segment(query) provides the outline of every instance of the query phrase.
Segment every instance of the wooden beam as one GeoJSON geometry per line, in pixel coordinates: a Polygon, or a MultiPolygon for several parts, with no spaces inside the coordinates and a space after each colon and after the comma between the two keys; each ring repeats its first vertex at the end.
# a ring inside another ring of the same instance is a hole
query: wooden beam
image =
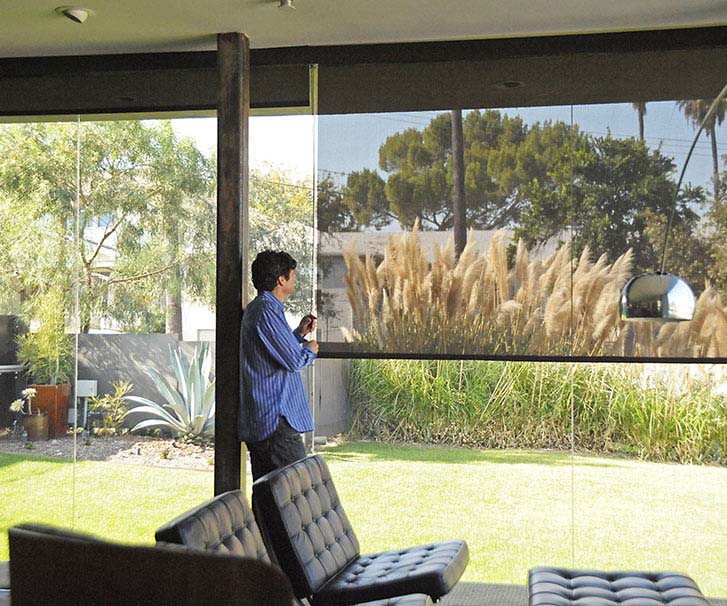
{"type": "MultiPolygon", "coordinates": [[[[325,114],[483,107],[502,107],[690,99],[714,96],[722,86],[727,67],[727,26],[714,27],[501,39],[257,49],[251,50],[251,105],[255,108],[303,107],[309,105],[308,64],[319,64],[319,113],[325,114]],[[524,85],[518,89],[502,85],[516,79],[524,85]]],[[[216,52],[195,52],[0,59],[0,116],[17,116],[211,110],[215,108],[216,52]]]]}
{"type": "MultiPolygon", "coordinates": [[[[251,50],[251,106],[263,108],[308,106],[308,64],[319,64],[319,113],[328,114],[419,110],[624,102],[708,98],[721,89],[727,68],[727,26],[700,28],[501,39],[258,49],[251,50]],[[524,86],[514,89],[502,83],[520,81],[524,86]]],[[[0,116],[50,115],[215,110],[215,52],[192,52],[72,57],[0,58],[0,116]]]]}
{"type": "Polygon", "coordinates": [[[248,128],[250,105],[250,51],[248,37],[239,33],[218,34],[218,83],[217,122],[218,128],[217,243],[216,316],[216,406],[215,431],[215,470],[214,493],[218,494],[244,485],[244,468],[241,464],[241,447],[238,434],[240,379],[240,325],[247,281],[248,253],[248,128]]]}
{"type": "MultiPolygon", "coordinates": [[[[217,102],[217,69],[215,52],[165,53],[139,55],[119,55],[69,58],[59,57],[9,60],[0,58],[0,116],[59,116],[79,113],[88,115],[174,112],[179,115],[200,110],[213,115],[217,102]]],[[[308,68],[307,64],[261,65],[250,68],[251,107],[263,109],[307,107],[309,103],[308,68]]]]}

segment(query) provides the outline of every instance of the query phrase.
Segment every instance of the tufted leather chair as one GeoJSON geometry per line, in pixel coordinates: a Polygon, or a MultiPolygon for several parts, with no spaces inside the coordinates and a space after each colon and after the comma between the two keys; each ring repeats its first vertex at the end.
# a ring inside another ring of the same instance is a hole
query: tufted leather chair
{"type": "Polygon", "coordinates": [[[528,580],[529,606],[708,606],[709,602],[704,597],[694,581],[686,575],[672,572],[613,572],[574,570],[562,568],[539,567],[529,571],[528,580]]]}
{"type": "Polygon", "coordinates": [[[325,460],[319,455],[313,455],[261,477],[253,484],[253,506],[256,518],[272,554],[291,582],[297,597],[309,599],[314,606],[346,606],[369,600],[383,599],[410,593],[423,593],[437,600],[452,589],[462,574],[469,559],[466,542],[457,540],[362,556],[359,550],[359,543],[340,501],[325,460]]]}
{"type": "Polygon", "coordinates": [[[258,526],[242,492],[236,489],[222,494],[181,515],[158,529],[155,534],[157,542],[181,544],[193,549],[219,552],[257,559],[269,563],[270,559],[262,539],[258,526]]]}
{"type": "Polygon", "coordinates": [[[290,585],[281,571],[264,562],[217,553],[200,553],[178,545],[136,546],[117,544],[72,531],[45,526],[26,524],[9,528],[11,596],[13,606],[78,606],[82,604],[105,606],[218,606],[291,606],[295,601],[290,585]]]}
{"type": "MultiPolygon", "coordinates": [[[[210,551],[236,555],[271,562],[254,516],[246,501],[244,494],[237,489],[217,496],[177,517],[157,530],[155,534],[157,542],[180,544],[195,550],[210,551]]],[[[413,594],[390,599],[368,602],[357,606],[431,606],[431,602],[426,594],[413,594]]]]}

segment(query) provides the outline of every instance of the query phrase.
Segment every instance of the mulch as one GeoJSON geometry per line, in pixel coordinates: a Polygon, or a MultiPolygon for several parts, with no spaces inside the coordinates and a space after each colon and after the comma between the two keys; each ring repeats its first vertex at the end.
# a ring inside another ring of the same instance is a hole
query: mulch
{"type": "Polygon", "coordinates": [[[74,448],[76,460],[105,461],[126,464],[206,470],[210,471],[214,469],[214,446],[190,443],[178,440],[128,434],[119,436],[85,437],[81,435],[75,437],[71,434],[64,437],[27,443],[9,431],[0,432],[0,452],[19,453],[36,456],[74,460],[74,448]]]}

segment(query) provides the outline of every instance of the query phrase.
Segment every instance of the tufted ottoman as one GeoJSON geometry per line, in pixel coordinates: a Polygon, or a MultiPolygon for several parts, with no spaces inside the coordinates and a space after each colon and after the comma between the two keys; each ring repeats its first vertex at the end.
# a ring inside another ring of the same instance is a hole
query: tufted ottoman
{"type": "Polygon", "coordinates": [[[710,606],[694,581],[688,576],[672,572],[610,572],[577,570],[560,568],[540,567],[529,570],[528,578],[529,606],[710,606]]]}

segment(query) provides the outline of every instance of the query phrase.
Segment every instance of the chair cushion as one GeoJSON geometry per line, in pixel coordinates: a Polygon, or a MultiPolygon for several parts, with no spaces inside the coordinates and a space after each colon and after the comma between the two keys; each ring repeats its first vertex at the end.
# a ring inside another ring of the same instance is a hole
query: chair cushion
{"type": "Polygon", "coordinates": [[[694,581],[686,575],[673,572],[613,572],[574,570],[559,568],[540,567],[528,571],[529,606],[708,606],[708,602],[704,597],[694,581]]]}
{"type": "Polygon", "coordinates": [[[290,580],[298,597],[307,597],[314,594],[341,571],[359,555],[359,543],[344,511],[325,461],[320,455],[314,455],[277,470],[259,478],[253,485],[253,506],[257,519],[278,563],[290,580]]]}
{"type": "Polygon", "coordinates": [[[414,586],[416,591],[431,596],[435,601],[446,594],[452,589],[463,573],[468,561],[468,547],[463,541],[452,541],[419,546],[400,550],[360,556],[314,595],[311,600],[313,606],[340,606],[409,592],[414,586]]]}
{"type": "Polygon", "coordinates": [[[181,544],[190,549],[227,553],[269,562],[269,557],[256,522],[243,494],[240,490],[234,490],[222,494],[181,515],[157,530],[155,536],[158,543],[172,543],[181,544]]]}

